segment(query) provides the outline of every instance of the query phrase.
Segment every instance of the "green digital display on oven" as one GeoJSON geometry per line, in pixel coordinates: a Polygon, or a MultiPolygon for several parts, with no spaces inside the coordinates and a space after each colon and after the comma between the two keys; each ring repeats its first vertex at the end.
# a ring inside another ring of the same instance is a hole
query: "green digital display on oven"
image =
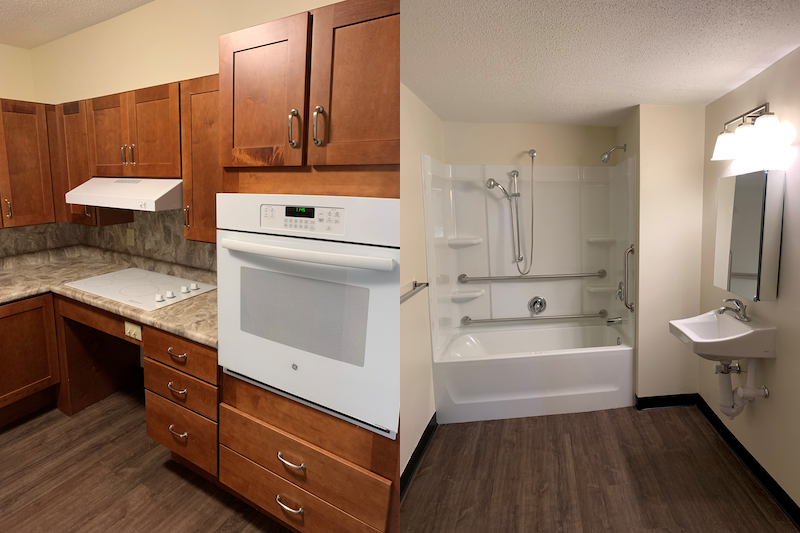
{"type": "Polygon", "coordinates": [[[315,208],[311,207],[296,207],[286,206],[286,217],[314,218],[315,214],[315,208]]]}

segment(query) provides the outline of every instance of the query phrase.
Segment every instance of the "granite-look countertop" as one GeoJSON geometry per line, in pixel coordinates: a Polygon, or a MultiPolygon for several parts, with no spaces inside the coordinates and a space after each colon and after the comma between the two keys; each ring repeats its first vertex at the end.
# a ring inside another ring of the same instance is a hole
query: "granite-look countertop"
{"type": "Polygon", "coordinates": [[[142,324],[154,327],[211,347],[217,348],[217,294],[215,290],[154,311],[147,311],[66,286],[67,283],[128,268],[138,268],[216,285],[216,272],[184,266],[83,245],[78,245],[15,256],[0,258],[0,305],[50,292],[105,310],[142,324]]]}

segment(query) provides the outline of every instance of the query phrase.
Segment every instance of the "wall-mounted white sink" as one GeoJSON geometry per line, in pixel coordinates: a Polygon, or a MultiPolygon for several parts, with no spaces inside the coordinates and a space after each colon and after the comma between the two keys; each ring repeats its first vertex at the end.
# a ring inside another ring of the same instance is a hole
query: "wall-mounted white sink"
{"type": "Polygon", "coordinates": [[[754,319],[749,322],[740,321],[728,314],[718,314],[715,310],[701,315],[685,319],[670,321],[670,332],[684,343],[695,353],[706,359],[717,361],[728,361],[747,358],[775,358],[776,332],[777,328],[754,319]]]}

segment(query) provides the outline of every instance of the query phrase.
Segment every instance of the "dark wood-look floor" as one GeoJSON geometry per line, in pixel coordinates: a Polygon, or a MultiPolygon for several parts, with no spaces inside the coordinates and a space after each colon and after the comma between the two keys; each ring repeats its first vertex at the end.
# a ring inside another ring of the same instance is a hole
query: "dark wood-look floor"
{"type": "Polygon", "coordinates": [[[401,503],[401,531],[405,533],[535,533],[573,532],[666,533],[797,532],[791,522],[735,456],[696,407],[641,411],[630,408],[586,413],[439,426],[401,503]]]}
{"type": "Polygon", "coordinates": [[[152,532],[217,533],[290,533],[287,529],[205,480],[169,459],[169,451],[149,439],[146,435],[143,393],[119,392],[70,418],[53,409],[0,430],[0,533],[147,533],[152,532]]]}

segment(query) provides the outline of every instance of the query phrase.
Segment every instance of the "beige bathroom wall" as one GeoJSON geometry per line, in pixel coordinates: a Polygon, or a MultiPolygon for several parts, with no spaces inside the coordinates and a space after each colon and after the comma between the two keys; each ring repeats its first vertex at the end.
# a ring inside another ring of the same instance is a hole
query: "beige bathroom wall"
{"type": "Polygon", "coordinates": [[[0,44],[0,98],[33,101],[35,97],[32,69],[31,54],[29,50],[11,46],[0,44]]]}
{"type": "MultiPolygon", "coordinates": [[[[800,426],[797,421],[800,402],[800,329],[797,324],[800,313],[800,160],[796,160],[787,172],[785,206],[778,300],[753,303],[713,286],[713,280],[716,221],[717,183],[719,178],[732,175],[729,161],[709,161],[717,137],[725,121],[765,102],[770,102],[770,110],[800,129],[800,48],[784,57],[744,84],[706,107],[702,258],[700,311],[704,312],[720,306],[722,299],[736,297],[748,304],[747,313],[777,327],[777,359],[760,363],[756,375],[756,386],[766,385],[770,391],[770,398],[748,403],[743,413],[731,422],[718,412],[717,379],[711,362],[699,359],[699,390],[705,400],[744,446],[796,502],[800,502],[800,426]]],[[[735,387],[744,384],[746,374],[733,377],[735,387]]]]}
{"type": "Polygon", "coordinates": [[[276,0],[156,0],[134,10],[31,50],[35,99],[47,103],[61,103],[218,73],[218,37],[223,34],[336,2],[329,0],[294,0],[289,2],[276,0]]]}
{"type": "Polygon", "coordinates": [[[697,374],[700,359],[669,333],[668,320],[696,315],[700,307],[700,260],[703,208],[703,181],[705,116],[703,107],[640,105],[639,232],[636,253],[638,280],[636,300],[636,395],[643,397],[697,392],[697,374]]]}
{"type": "MultiPolygon", "coordinates": [[[[427,276],[421,166],[421,154],[427,154],[437,159],[442,160],[442,123],[436,115],[406,87],[401,85],[401,291],[406,292],[414,281],[423,282],[428,281],[427,276]]],[[[401,305],[401,428],[400,435],[401,471],[405,468],[427,425],[435,411],[432,371],[430,324],[427,288],[401,305]]]]}
{"type": "Polygon", "coordinates": [[[616,144],[616,128],[606,127],[547,124],[496,124],[443,122],[444,156],[443,162],[450,164],[499,164],[530,165],[530,160],[526,152],[530,149],[537,149],[536,164],[552,166],[601,166],[600,156],[616,144]]]}
{"type": "Polygon", "coordinates": [[[616,138],[615,145],[626,145],[626,150],[622,152],[618,150],[613,153],[609,162],[615,165],[632,157],[640,155],[640,106],[636,106],[631,109],[629,114],[623,123],[616,127],[616,138]]]}

